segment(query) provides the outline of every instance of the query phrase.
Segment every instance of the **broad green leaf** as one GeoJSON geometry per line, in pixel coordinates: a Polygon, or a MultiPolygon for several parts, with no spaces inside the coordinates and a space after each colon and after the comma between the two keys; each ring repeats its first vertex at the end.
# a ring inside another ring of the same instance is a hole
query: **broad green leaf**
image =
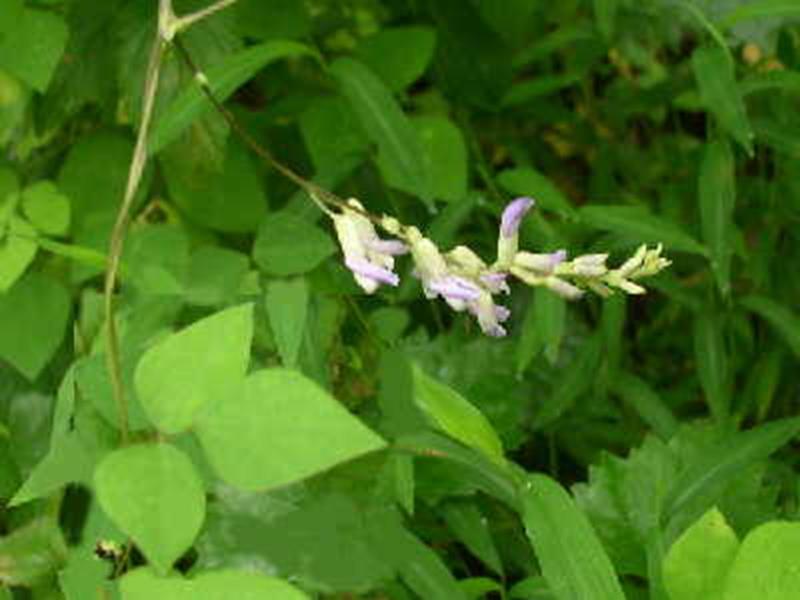
{"type": "Polygon", "coordinates": [[[551,364],[555,364],[558,358],[565,325],[566,313],[566,303],[564,299],[546,289],[539,288],[534,290],[534,303],[528,307],[523,323],[521,335],[516,350],[516,365],[517,373],[522,373],[539,354],[541,350],[545,349],[545,356],[551,364]]]}
{"type": "Polygon", "coordinates": [[[752,154],[753,133],[748,120],[746,110],[734,76],[733,65],[728,54],[724,49],[717,46],[705,46],[695,50],[692,56],[692,68],[698,83],[701,96],[705,104],[716,118],[723,130],[734,138],[748,153],[752,154]]]}
{"type": "Polygon", "coordinates": [[[487,577],[471,577],[463,579],[458,582],[459,587],[467,600],[481,600],[485,598],[488,593],[503,594],[503,586],[496,581],[487,577]]]}
{"type": "MultiPolygon", "coordinates": [[[[300,116],[300,128],[304,142],[316,172],[341,172],[348,173],[364,161],[369,149],[369,140],[363,131],[353,110],[344,98],[337,96],[320,98],[312,102],[300,116]]],[[[305,197],[304,204],[308,204],[311,200],[305,197]]]]}
{"type": "Polygon", "coordinates": [[[722,334],[724,325],[716,315],[708,314],[698,314],[695,319],[694,326],[694,352],[699,378],[712,415],[719,424],[723,424],[729,415],[731,401],[728,380],[728,354],[722,334]]]}
{"type": "Polygon", "coordinates": [[[800,5],[793,0],[753,0],[739,5],[724,17],[721,24],[724,27],[728,28],[745,21],[762,18],[775,17],[795,17],[800,16],[800,5]]]}
{"type": "MultiPolygon", "coordinates": [[[[505,40],[498,31],[509,31],[508,25],[492,29],[480,13],[493,8],[486,6],[493,3],[452,2],[448,0],[436,0],[426,3],[426,8],[432,18],[437,30],[437,46],[434,67],[436,73],[437,89],[444,93],[453,105],[477,108],[488,111],[496,111],[502,98],[513,79],[511,59],[512,52],[505,40]]],[[[514,13],[512,1],[509,0],[494,8],[495,15],[503,19],[514,13]]]]}
{"type": "Polygon", "coordinates": [[[241,600],[308,600],[308,596],[284,580],[268,576],[253,570],[236,570],[202,571],[190,579],[184,579],[177,576],[161,577],[148,568],[140,568],[129,572],[120,581],[121,600],[226,600],[232,597],[241,600]]]}
{"type": "Polygon", "coordinates": [[[625,600],[610,560],[584,513],[580,511],[568,493],[555,481],[544,475],[536,474],[530,476],[520,493],[523,508],[522,519],[529,539],[534,549],[543,573],[556,600],[625,600]]]}
{"type": "Polygon", "coordinates": [[[190,427],[199,413],[217,403],[229,402],[231,396],[236,394],[249,362],[253,325],[251,304],[244,304],[215,313],[168,337],[147,350],[136,367],[134,382],[140,401],[148,416],[158,429],[166,433],[177,433],[190,427]]]}
{"type": "Polygon", "coordinates": [[[436,38],[434,29],[424,26],[407,26],[405,27],[389,27],[381,29],[375,34],[361,41],[356,51],[356,57],[380,77],[390,90],[397,92],[402,90],[420,77],[426,70],[433,56],[436,38]]]}
{"type": "Polygon", "coordinates": [[[189,260],[186,299],[188,303],[204,306],[216,306],[228,302],[235,297],[248,271],[250,263],[249,259],[246,255],[224,247],[209,245],[204,245],[195,249],[191,254],[189,260]]]}
{"type": "Polygon", "coordinates": [[[440,430],[466,445],[479,450],[499,465],[504,465],[503,448],[500,439],[485,416],[472,404],[451,388],[427,375],[420,367],[414,364],[412,368],[414,384],[414,399],[417,404],[440,430]]]}
{"type": "Polygon", "coordinates": [[[31,381],[35,380],[56,351],[63,340],[69,316],[71,301],[68,293],[59,283],[37,272],[29,274],[4,294],[0,294],[0,357],[6,360],[31,381]]]}
{"type": "MultiPolygon", "coordinates": [[[[77,246],[95,250],[101,253],[107,252],[110,234],[118,207],[122,200],[133,150],[133,142],[121,133],[101,132],[80,137],[70,149],[61,167],[57,182],[58,189],[70,199],[71,213],[71,241],[77,246]]],[[[84,262],[71,264],[72,280],[78,282],[103,272],[105,262],[92,266],[84,262]]],[[[147,186],[143,185],[141,189],[145,191],[147,186]]]]}
{"type": "Polygon", "coordinates": [[[87,484],[91,482],[91,478],[94,466],[94,461],[83,445],[77,434],[67,433],[57,438],[53,443],[48,454],[34,469],[26,481],[9,502],[8,506],[16,506],[32,500],[44,497],[49,494],[56,491],[66,484],[75,482],[87,484]]]}
{"type": "Polygon", "coordinates": [[[331,71],[341,87],[342,92],[349,102],[371,141],[378,146],[378,163],[385,180],[388,184],[418,197],[432,209],[432,177],[423,158],[421,141],[411,122],[383,83],[365,66],[357,61],[347,58],[340,58],[332,64],[331,71]]]}
{"type": "Polygon", "coordinates": [[[631,406],[647,425],[663,440],[669,440],[676,432],[680,424],[660,396],[643,380],[630,373],[618,372],[612,382],[612,390],[631,406]]]}
{"type": "Polygon", "coordinates": [[[681,535],[671,546],[663,564],[663,581],[671,600],[723,600],[723,593],[726,577],[739,547],[739,542],[735,533],[726,522],[724,517],[715,506],[707,512],[681,535]]]}
{"type": "Polygon", "coordinates": [[[800,418],[788,418],[774,421],[746,431],[732,434],[721,440],[685,469],[674,483],[665,502],[665,522],[678,517],[685,511],[696,512],[698,516],[717,503],[724,486],[732,481],[745,469],[764,459],[791,440],[800,430],[800,418]]]}
{"type": "Polygon", "coordinates": [[[474,502],[467,500],[453,499],[440,506],[440,512],[447,526],[468,549],[496,574],[503,576],[503,566],[485,517],[474,502]]]}
{"type": "Polygon", "coordinates": [[[505,170],[498,175],[498,183],[510,193],[522,196],[529,196],[535,199],[538,207],[555,212],[561,216],[574,217],[576,213],[569,200],[547,177],[530,167],[520,167],[505,170]]]}
{"type": "Polygon", "coordinates": [[[214,230],[226,232],[248,232],[255,229],[266,213],[267,205],[260,176],[249,150],[236,140],[230,140],[226,146],[226,151],[221,170],[196,168],[190,160],[180,152],[169,152],[162,156],[161,163],[171,199],[191,221],[214,230]]]}
{"type": "Polygon", "coordinates": [[[232,9],[235,13],[238,29],[243,36],[261,40],[278,38],[307,39],[311,32],[311,21],[309,13],[309,8],[305,3],[294,0],[272,0],[268,3],[258,0],[239,0],[232,9]]]}
{"type": "MultiPolygon", "coordinates": [[[[244,83],[249,80],[266,65],[281,59],[317,55],[314,51],[306,45],[288,40],[273,40],[243,50],[227,58],[219,64],[211,67],[204,73],[217,100],[223,102],[244,83]]],[[[199,84],[194,79],[191,84],[168,106],[154,125],[149,141],[148,151],[152,154],[157,153],[168,144],[176,139],[197,119],[214,108],[205,96],[199,84]]]]}
{"type": "Polygon", "coordinates": [[[190,548],[203,523],[206,508],[205,491],[201,480],[191,461],[180,451],[168,443],[131,445],[109,454],[96,468],[94,476],[95,490],[98,500],[104,511],[118,527],[132,538],[141,551],[158,572],[166,573],[180,556],[190,548]]]}
{"type": "Polygon", "coordinates": [[[42,516],[0,538],[0,580],[4,585],[32,587],[51,577],[64,562],[67,555],[67,548],[57,521],[51,517],[42,516]]]}
{"type": "Polygon", "coordinates": [[[700,170],[698,189],[700,204],[700,214],[704,241],[710,252],[711,266],[714,271],[718,286],[723,296],[730,294],[730,265],[733,252],[733,235],[735,231],[733,215],[736,192],[735,183],[735,167],[733,155],[729,143],[724,140],[711,142],[706,145],[700,170]]]}
{"type": "Polygon", "coordinates": [[[44,234],[57,236],[66,234],[69,228],[70,214],[70,207],[68,198],[62,194],[51,181],[41,181],[26,188],[21,195],[21,207],[26,217],[34,227],[44,234]]]}
{"type": "Polygon", "coordinates": [[[156,224],[135,228],[128,235],[123,256],[125,267],[122,280],[144,296],[182,296],[186,285],[189,259],[189,239],[184,229],[170,225],[156,224]]]}
{"type": "Polygon", "coordinates": [[[68,30],[63,18],[54,12],[25,8],[19,16],[19,20],[0,37],[0,68],[5,69],[38,91],[43,92],[47,89],[52,76],[65,48],[68,36],[68,30]]]}
{"type": "Polygon", "coordinates": [[[0,295],[12,287],[19,279],[33,260],[37,251],[36,231],[27,221],[12,215],[5,232],[5,237],[0,239],[0,295]]]}
{"type": "Polygon", "coordinates": [[[298,355],[303,338],[305,329],[309,298],[308,287],[305,280],[301,278],[290,280],[275,280],[270,282],[267,288],[265,300],[268,317],[283,364],[286,368],[292,368],[296,366],[298,355]]]}
{"type": "Polygon", "coordinates": [[[345,483],[348,492],[312,490],[305,486],[260,493],[239,492],[227,486],[220,486],[218,510],[211,512],[203,534],[196,546],[200,559],[195,568],[213,565],[224,568],[240,564],[268,564],[274,572],[291,574],[296,581],[302,581],[308,589],[324,589],[329,594],[376,588],[393,575],[393,571],[373,550],[368,537],[367,512],[371,506],[383,504],[384,499],[370,498],[375,471],[365,460],[355,464],[338,478],[333,473],[318,480],[324,488],[338,479],[345,483]]]}
{"type": "Polygon", "coordinates": [[[772,299],[765,296],[752,295],[742,299],[741,304],[767,321],[784,340],[789,346],[797,357],[800,357],[800,319],[788,308],[772,299]]]}
{"type": "Polygon", "coordinates": [[[725,584],[724,600],[785,600],[796,597],[800,586],[800,572],[797,567],[797,558],[800,553],[800,522],[774,521],[763,524],[751,531],[742,542],[728,574],[725,584]]]}
{"type": "Polygon", "coordinates": [[[253,248],[253,257],[257,265],[267,274],[279,276],[287,276],[308,272],[315,268],[327,258],[335,252],[336,248],[328,235],[316,225],[286,213],[274,213],[265,218],[259,228],[253,248]]]}
{"type": "Polygon", "coordinates": [[[579,216],[583,222],[593,227],[613,232],[642,243],[663,243],[668,251],[683,251],[707,256],[708,250],[688,234],[678,225],[666,219],[652,214],[644,208],[630,206],[594,205],[588,205],[579,209],[579,216]]]}
{"type": "Polygon", "coordinates": [[[427,115],[415,118],[412,123],[417,129],[427,170],[432,176],[432,190],[434,197],[452,202],[462,200],[467,192],[468,177],[467,158],[467,151],[463,136],[458,128],[451,121],[444,117],[427,115]]]}
{"type": "Polygon", "coordinates": [[[383,448],[386,443],[346,410],[339,402],[314,383],[296,371],[276,368],[256,372],[247,378],[242,387],[232,390],[229,397],[215,406],[197,422],[196,432],[211,464],[223,480],[242,489],[251,490],[277,487],[296,482],[358,456],[383,448]],[[321,445],[309,440],[325,440],[321,445]]]}
{"type": "Polygon", "coordinates": [[[431,548],[403,526],[395,510],[374,511],[370,516],[370,533],[374,550],[382,560],[396,569],[403,582],[421,598],[428,600],[465,600],[455,579],[442,560],[431,548]]]}

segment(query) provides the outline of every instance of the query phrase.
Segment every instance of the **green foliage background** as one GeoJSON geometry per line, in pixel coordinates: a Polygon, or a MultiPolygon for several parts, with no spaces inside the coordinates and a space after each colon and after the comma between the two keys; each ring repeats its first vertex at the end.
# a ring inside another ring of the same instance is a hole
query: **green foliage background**
{"type": "MultiPolygon", "coordinates": [[[[176,51],[165,52],[146,167],[128,230],[115,303],[131,438],[124,444],[110,377],[102,289],[111,229],[121,203],[140,120],[147,57],[157,29],[157,1],[3,0],[0,10],[0,535],[0,599],[185,598],[557,599],[790,600],[800,591],[797,458],[800,261],[800,3],[783,0],[343,0],[240,0],[180,34],[190,54],[245,129],[281,161],[323,187],[420,228],[444,249],[463,243],[492,258],[501,210],[514,196],[533,196],[539,205],[521,226],[521,246],[541,251],[604,252],[621,261],[640,243],[662,243],[673,266],[650,283],[649,295],[566,302],[547,291],[516,286],[506,302],[513,314],[506,339],[485,338],[471,319],[423,297],[407,263],[400,261],[401,287],[365,296],[345,268],[329,222],[303,191],[254,157],[203,96],[176,51]]],[[[175,1],[178,15],[205,7],[205,1],[175,1]]]]}

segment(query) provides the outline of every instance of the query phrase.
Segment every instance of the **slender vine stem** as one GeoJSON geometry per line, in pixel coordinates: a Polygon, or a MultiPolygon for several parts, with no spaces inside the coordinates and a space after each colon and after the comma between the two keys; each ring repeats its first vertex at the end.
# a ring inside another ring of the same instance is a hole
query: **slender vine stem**
{"type": "Polygon", "coordinates": [[[118,213],[111,235],[107,267],[104,284],[104,309],[106,325],[107,341],[106,359],[118,412],[118,422],[122,444],[127,443],[129,436],[128,401],[122,378],[122,373],[119,340],[114,314],[114,296],[131,208],[139,186],[147,159],[147,138],[159,83],[162,60],[166,44],[162,36],[166,21],[172,13],[171,0],[160,0],[159,23],[151,49],[146,74],[142,114],[133,155],[129,170],[123,201],[118,213]]]}
{"type": "Polygon", "coordinates": [[[114,397],[117,408],[121,444],[127,444],[129,436],[128,401],[122,376],[120,347],[114,312],[114,293],[119,274],[124,244],[132,206],[138,190],[147,161],[148,136],[160,79],[161,67],[165,50],[177,32],[184,30],[203,19],[232,4],[238,0],[221,0],[206,8],[179,18],[174,13],[171,0],[159,0],[158,23],[146,70],[141,115],[133,156],[130,165],[123,199],[111,233],[103,291],[107,342],[106,359],[114,397]]]}

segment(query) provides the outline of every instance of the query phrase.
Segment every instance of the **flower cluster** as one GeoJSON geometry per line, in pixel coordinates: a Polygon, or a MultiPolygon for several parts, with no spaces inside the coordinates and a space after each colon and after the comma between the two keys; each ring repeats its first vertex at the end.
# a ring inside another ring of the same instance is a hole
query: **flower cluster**
{"type": "Polygon", "coordinates": [[[330,213],[345,257],[345,265],[352,271],[357,282],[367,293],[373,293],[382,284],[397,286],[400,278],[394,271],[394,256],[410,252],[414,265],[413,275],[421,281],[424,295],[430,299],[440,297],[454,310],[472,313],[485,334],[496,337],[507,335],[503,324],[510,316],[509,308],[495,303],[495,295],[510,293],[507,279],[510,275],[532,286],[543,286],[567,299],[574,300],[582,297],[586,288],[606,297],[616,289],[631,294],[642,294],[646,290],[634,281],[657,273],[669,265],[670,261],[661,256],[661,245],[652,250],[643,245],[620,268],[610,269],[606,266],[607,254],[586,254],[567,261],[566,249],[548,253],[533,253],[519,249],[518,233],[523,217],[536,204],[532,199],[523,197],[509,202],[502,215],[497,247],[497,260],[489,266],[468,247],[460,245],[444,253],[415,227],[403,225],[393,217],[372,218],[356,199],[349,200],[339,213],[330,213]],[[372,222],[377,222],[388,233],[398,239],[380,239],[372,222]]]}

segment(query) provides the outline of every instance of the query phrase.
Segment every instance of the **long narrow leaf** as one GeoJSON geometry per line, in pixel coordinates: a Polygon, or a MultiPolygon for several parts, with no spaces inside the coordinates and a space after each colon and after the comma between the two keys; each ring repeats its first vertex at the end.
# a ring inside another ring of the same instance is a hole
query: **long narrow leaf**
{"type": "Polygon", "coordinates": [[[385,84],[364,65],[352,59],[342,58],[333,63],[330,70],[339,83],[343,93],[350,103],[370,139],[379,147],[379,165],[388,184],[392,186],[417,196],[432,208],[431,178],[423,159],[422,146],[416,130],[392,96],[385,84]]]}
{"type": "Polygon", "coordinates": [[[624,600],[624,596],[610,560],[588,520],[564,489],[554,480],[542,474],[535,474],[529,478],[521,494],[523,507],[523,520],[528,537],[534,549],[553,596],[559,600],[624,600]]]}

